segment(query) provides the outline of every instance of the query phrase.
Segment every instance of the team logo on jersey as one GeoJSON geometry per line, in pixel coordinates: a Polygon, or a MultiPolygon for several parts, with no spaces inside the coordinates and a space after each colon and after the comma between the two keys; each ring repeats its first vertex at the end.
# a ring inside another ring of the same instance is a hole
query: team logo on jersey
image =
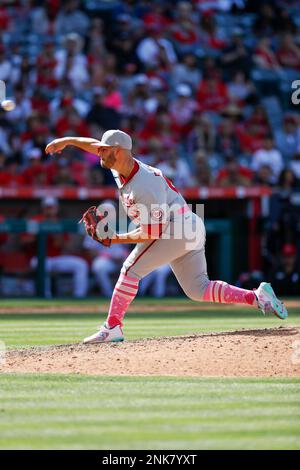
{"type": "Polygon", "coordinates": [[[156,208],[151,210],[151,217],[153,220],[160,221],[162,220],[164,213],[162,209],[160,208],[156,208]]]}
{"type": "Polygon", "coordinates": [[[135,201],[133,197],[132,193],[128,194],[123,194],[122,199],[123,202],[126,207],[130,207],[134,205],[135,203],[135,201]]]}

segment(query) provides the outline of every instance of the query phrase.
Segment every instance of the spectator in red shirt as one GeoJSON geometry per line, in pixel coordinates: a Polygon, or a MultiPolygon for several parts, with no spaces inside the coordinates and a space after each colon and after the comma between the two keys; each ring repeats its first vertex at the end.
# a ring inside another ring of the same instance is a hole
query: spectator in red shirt
{"type": "Polygon", "coordinates": [[[197,99],[201,111],[220,112],[225,107],[229,100],[228,97],[228,92],[226,84],[221,80],[218,73],[214,73],[211,77],[200,82],[197,93],[197,99]]]}
{"type": "Polygon", "coordinates": [[[41,114],[42,115],[48,115],[49,113],[49,101],[42,89],[43,88],[36,87],[33,91],[33,93],[30,102],[31,100],[31,107],[33,111],[41,114]]]}
{"type": "Polygon", "coordinates": [[[200,25],[201,29],[200,36],[200,45],[210,48],[215,49],[221,49],[225,47],[226,43],[225,39],[221,36],[221,32],[218,30],[215,18],[213,13],[210,9],[201,15],[200,25]]]}
{"type": "Polygon", "coordinates": [[[247,120],[245,124],[247,126],[254,124],[258,125],[261,129],[262,132],[267,133],[269,130],[269,124],[267,114],[264,107],[261,105],[257,105],[253,110],[253,111],[251,115],[247,120]]]}
{"type": "Polygon", "coordinates": [[[62,137],[68,133],[69,134],[80,135],[84,137],[89,137],[90,135],[88,126],[85,122],[80,116],[74,107],[65,109],[62,115],[57,121],[55,125],[55,132],[58,137],[62,137]]]}
{"type": "Polygon", "coordinates": [[[144,25],[147,30],[153,28],[157,28],[159,31],[164,32],[168,29],[171,24],[171,20],[165,13],[165,5],[156,2],[151,5],[151,10],[144,14],[142,18],[144,25]]]}
{"type": "Polygon", "coordinates": [[[182,20],[177,22],[173,29],[173,33],[172,35],[180,52],[185,52],[189,49],[192,49],[197,43],[197,35],[195,25],[190,21],[186,20],[182,20]]]}
{"type": "Polygon", "coordinates": [[[41,127],[45,125],[44,119],[42,117],[38,112],[34,111],[28,118],[26,123],[26,127],[24,131],[25,132],[22,132],[20,137],[23,144],[33,139],[34,139],[34,137],[40,133],[41,127]]]}
{"type": "Polygon", "coordinates": [[[262,146],[265,134],[264,130],[258,124],[254,122],[250,122],[247,126],[237,129],[237,137],[239,141],[241,149],[244,153],[248,154],[252,154],[262,146]]]}
{"type": "Polygon", "coordinates": [[[57,60],[55,56],[55,49],[53,41],[49,40],[45,44],[44,48],[40,54],[37,59],[37,77],[36,82],[38,86],[41,86],[51,90],[57,86],[58,82],[54,75],[54,72],[57,65],[57,60]]]}
{"type": "Polygon", "coordinates": [[[27,168],[23,171],[22,176],[24,181],[24,185],[33,186],[48,186],[48,176],[45,170],[45,166],[41,162],[41,158],[42,154],[40,148],[32,148],[28,153],[28,164],[27,168]]]}
{"type": "Polygon", "coordinates": [[[50,161],[47,165],[46,169],[49,181],[51,185],[68,186],[87,186],[89,178],[88,169],[89,171],[89,163],[83,156],[82,152],[70,147],[69,147],[64,150],[64,155],[50,161]]]}
{"type": "Polygon", "coordinates": [[[164,111],[160,111],[157,115],[153,116],[147,121],[145,126],[142,131],[138,135],[138,137],[141,141],[141,145],[147,146],[147,142],[148,142],[150,138],[155,138],[159,140],[164,146],[170,148],[178,143],[179,139],[179,129],[177,125],[171,119],[169,115],[164,111]]]}
{"type": "Polygon", "coordinates": [[[222,187],[241,186],[250,186],[252,181],[252,173],[249,169],[239,165],[234,156],[227,156],[225,166],[219,173],[216,180],[217,185],[222,187]]]}
{"type": "Polygon", "coordinates": [[[172,28],[171,27],[173,41],[175,41],[177,48],[181,54],[184,53],[193,51],[198,42],[198,37],[197,30],[195,22],[193,18],[193,14],[192,5],[186,1],[182,1],[178,3],[176,14],[176,20],[172,28]]]}
{"type": "Polygon", "coordinates": [[[281,67],[277,58],[271,47],[271,40],[268,36],[260,39],[258,43],[255,51],[253,56],[253,60],[257,67],[263,69],[276,72],[281,71],[281,67]]]}
{"type": "Polygon", "coordinates": [[[20,186],[24,185],[24,181],[23,177],[20,173],[20,165],[17,159],[13,158],[7,158],[5,162],[4,166],[0,171],[0,186],[7,187],[16,188],[20,186]]]}
{"type": "Polygon", "coordinates": [[[280,65],[287,68],[296,70],[300,70],[300,50],[299,46],[295,42],[293,36],[290,34],[285,34],[282,38],[279,48],[277,51],[277,57],[280,65]]]}
{"type": "Polygon", "coordinates": [[[8,30],[11,21],[7,7],[3,6],[4,7],[0,7],[0,31],[4,31],[8,30]]]}
{"type": "Polygon", "coordinates": [[[259,105],[254,108],[251,116],[245,121],[243,125],[237,127],[237,136],[239,140],[243,152],[252,154],[253,153],[260,148],[261,148],[264,138],[269,131],[269,125],[268,120],[265,109],[259,105]]]}
{"type": "Polygon", "coordinates": [[[76,182],[70,171],[70,167],[69,166],[64,160],[60,160],[59,164],[58,165],[56,173],[53,178],[52,180],[52,184],[56,186],[69,187],[74,187],[76,186],[76,182]]]}

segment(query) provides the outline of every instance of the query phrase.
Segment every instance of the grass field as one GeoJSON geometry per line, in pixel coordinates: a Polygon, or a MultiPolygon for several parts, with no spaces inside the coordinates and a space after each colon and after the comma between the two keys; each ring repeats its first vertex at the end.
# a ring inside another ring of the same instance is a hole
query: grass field
{"type": "MultiPolygon", "coordinates": [[[[0,448],[19,449],[45,448],[75,449],[300,449],[300,408],[299,404],[300,378],[241,378],[237,379],[149,377],[102,377],[78,375],[2,374],[0,378],[0,448]]],[[[203,307],[197,312],[188,311],[189,302],[166,299],[165,302],[148,300],[135,301],[135,312],[128,315],[126,326],[126,338],[130,339],[169,335],[180,335],[198,332],[225,331],[247,328],[275,327],[281,323],[275,318],[265,318],[253,310],[225,307],[213,309],[203,307]],[[163,305],[181,305],[180,312],[161,312],[163,305]],[[157,306],[157,311],[153,313],[137,313],[145,304],[157,306]]],[[[94,314],[72,314],[72,308],[89,304],[94,306],[96,301],[79,302],[7,301],[1,302],[1,308],[20,308],[20,314],[0,314],[0,339],[10,348],[77,342],[96,328],[105,317],[94,314]],[[46,315],[41,313],[21,314],[23,308],[32,306],[42,311],[48,305],[64,308],[65,314],[46,315]]],[[[300,326],[300,309],[291,307],[289,320],[283,324],[290,326],[300,326]]]]}

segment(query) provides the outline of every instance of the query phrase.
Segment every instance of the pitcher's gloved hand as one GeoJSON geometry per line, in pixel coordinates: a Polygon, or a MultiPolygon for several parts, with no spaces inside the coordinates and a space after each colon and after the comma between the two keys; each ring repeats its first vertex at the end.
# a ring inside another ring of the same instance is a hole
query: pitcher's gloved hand
{"type": "Polygon", "coordinates": [[[83,215],[79,223],[83,222],[85,225],[85,229],[88,235],[106,247],[110,247],[111,243],[111,236],[114,234],[108,229],[108,225],[105,222],[105,216],[97,211],[96,206],[91,206],[83,215]]]}

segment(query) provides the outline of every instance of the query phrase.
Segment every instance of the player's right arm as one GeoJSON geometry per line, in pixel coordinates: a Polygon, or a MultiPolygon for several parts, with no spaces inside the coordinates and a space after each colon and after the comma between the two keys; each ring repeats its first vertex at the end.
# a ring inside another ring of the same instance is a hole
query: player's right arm
{"type": "Polygon", "coordinates": [[[91,138],[79,137],[62,137],[64,138],[59,138],[52,141],[47,145],[45,150],[46,154],[61,153],[64,148],[68,146],[74,146],[80,148],[80,149],[93,154],[98,155],[98,148],[99,150],[98,144],[101,145],[99,140],[91,138]]]}

